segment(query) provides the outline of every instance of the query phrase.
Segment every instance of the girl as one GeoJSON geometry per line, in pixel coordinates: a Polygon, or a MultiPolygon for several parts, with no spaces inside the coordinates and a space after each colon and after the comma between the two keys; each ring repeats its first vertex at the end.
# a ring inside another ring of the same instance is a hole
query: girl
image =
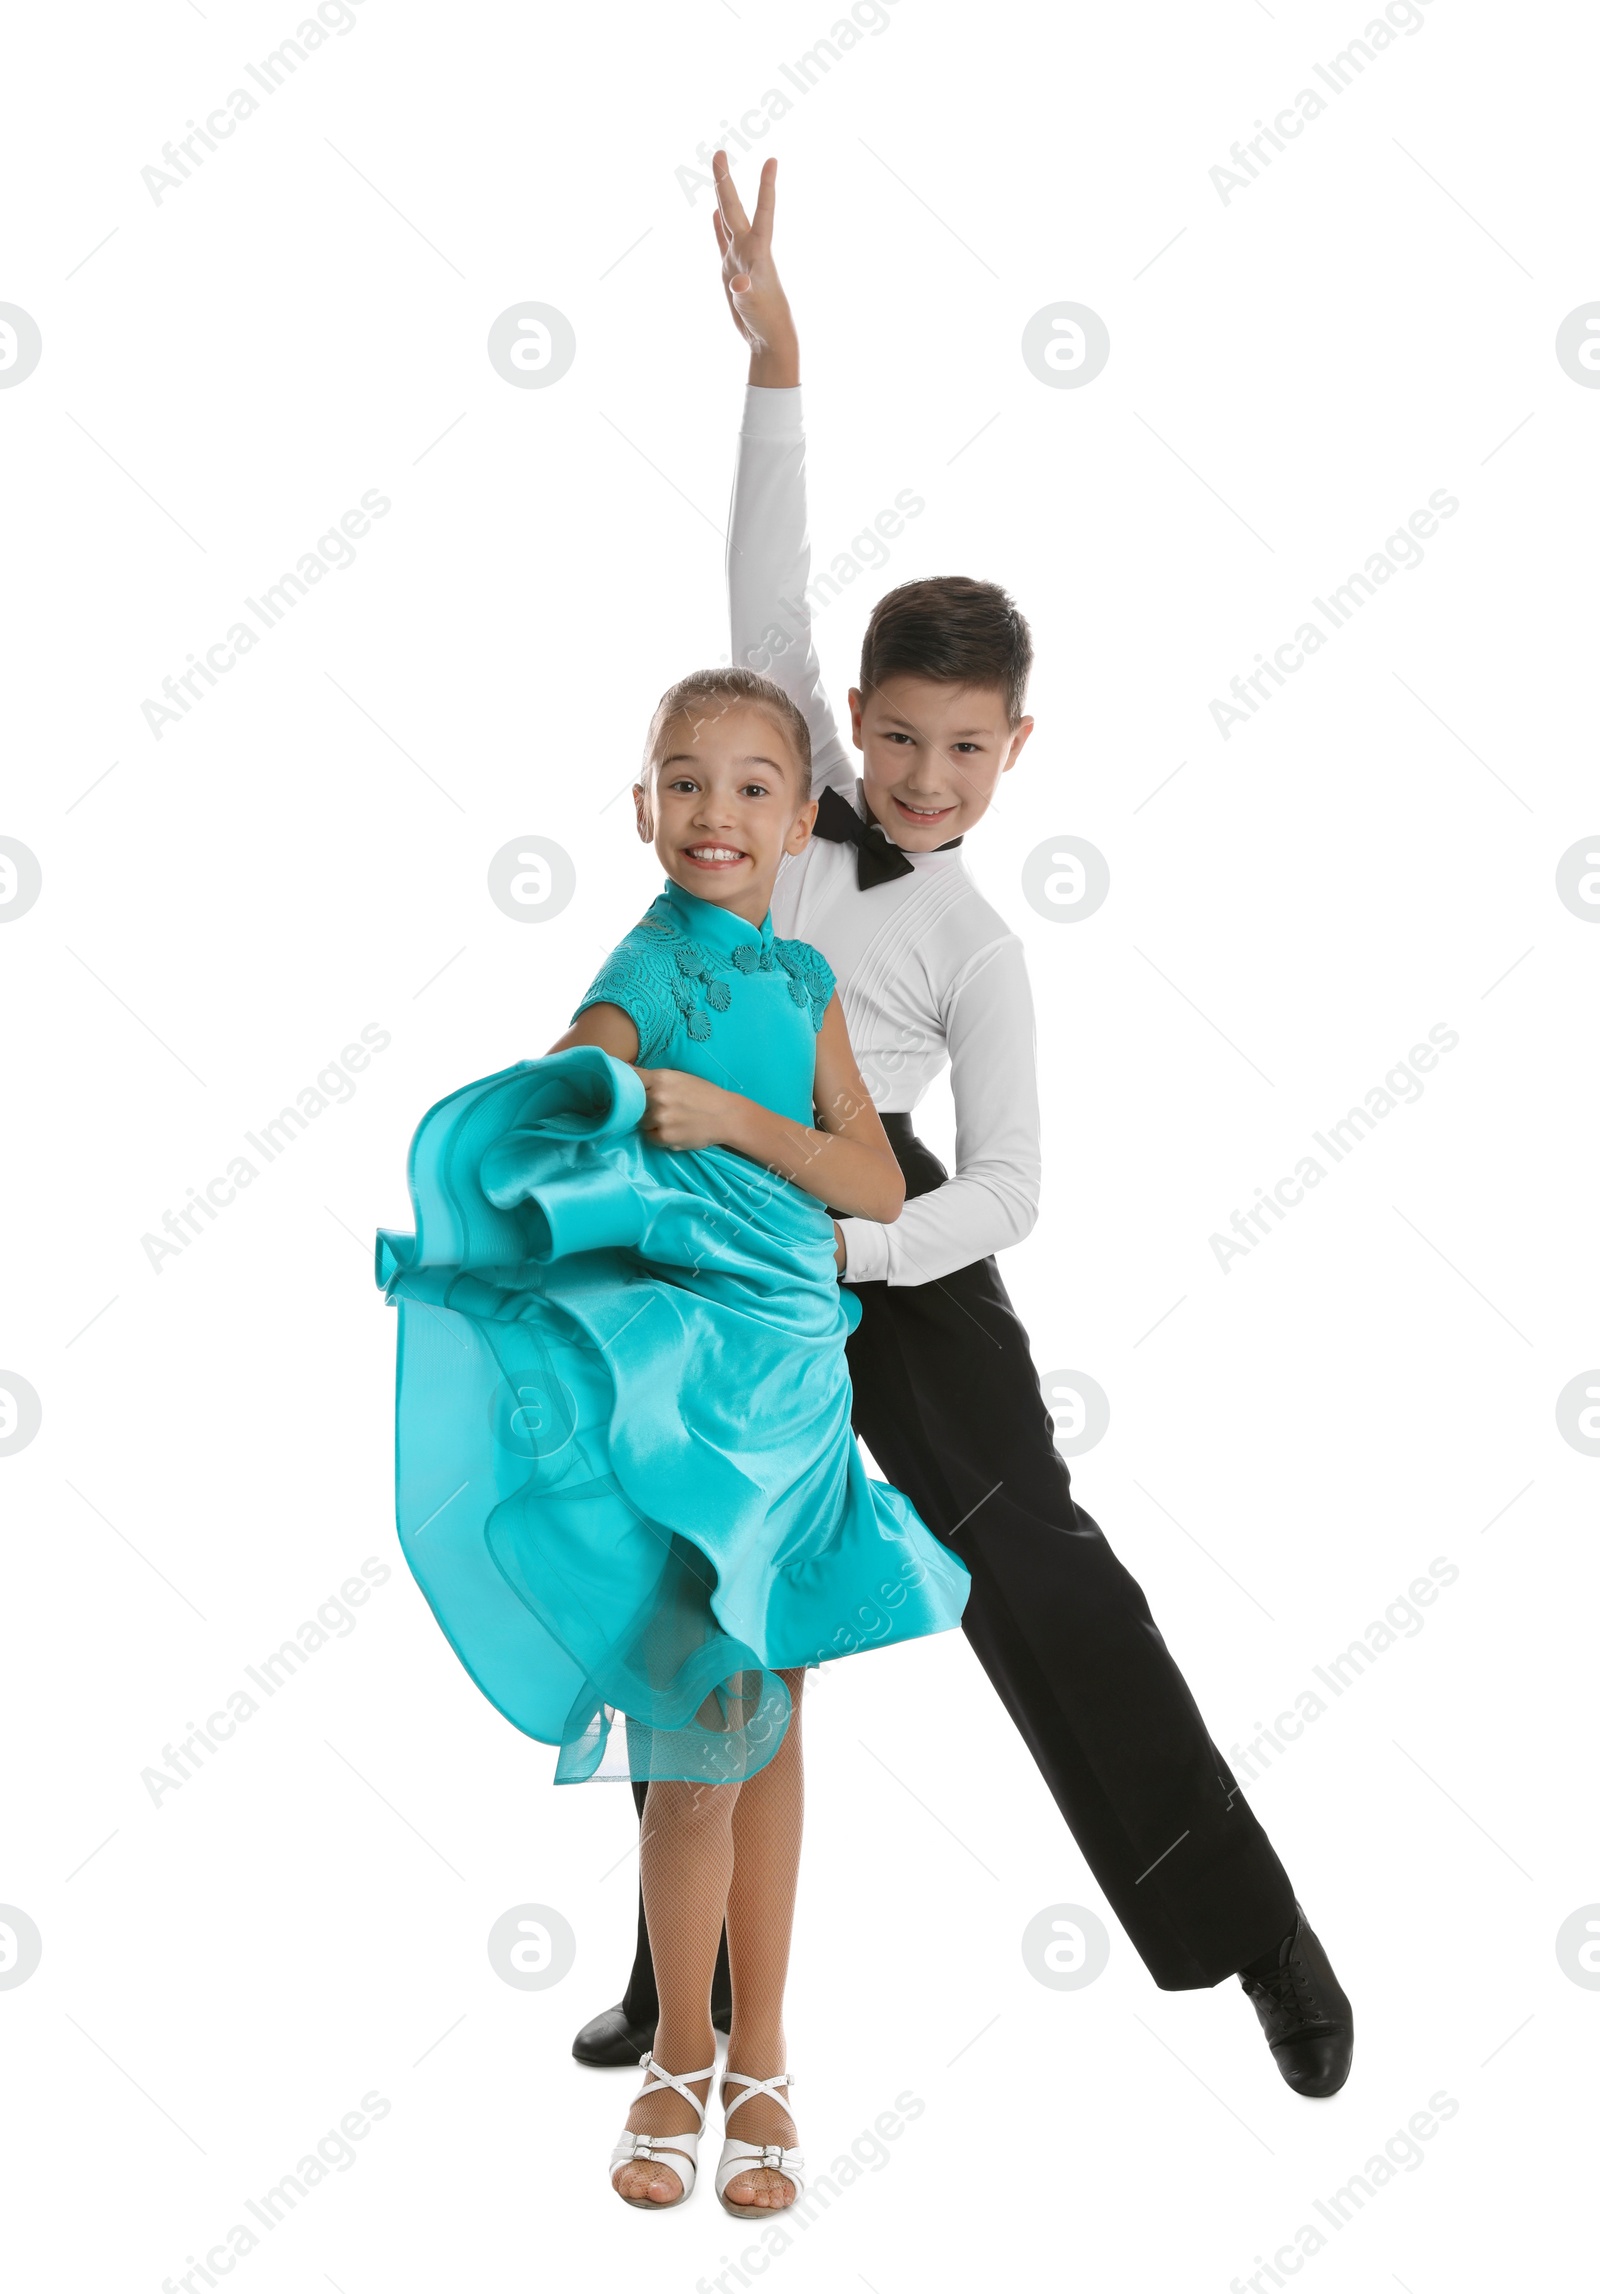
{"type": "Polygon", "coordinates": [[[837,1283],[830,1209],[887,1223],[899,1215],[905,1183],[855,1063],[828,963],[808,944],[773,937],[768,905],[781,858],[804,847],[815,815],[805,719],[778,687],[747,671],[714,670],[674,685],[655,710],[635,798],[639,833],[666,870],[665,889],[605,963],[551,1053],[465,1087],[433,1108],[416,1131],[408,1169],[417,1233],[379,1236],[379,1281],[398,1306],[396,1509],[405,1557],[460,1659],[485,1694],[525,1733],[558,1747],[558,1783],[611,1774],[647,1780],[640,1873],[661,2011],[644,2083],[612,2156],[612,2186],[629,2204],[662,2209],[689,2197],[715,2057],[709,1990],[725,1918],[734,2007],[721,2095],[729,2132],[715,2180],[727,2211],[751,2217],[793,2204],[805,2180],[788,2107],[782,2011],[801,1836],[803,1671],[827,1658],[956,1626],[971,1580],[898,1491],[867,1479],[851,1432],[844,1343],[860,1304],[837,1283]]]}

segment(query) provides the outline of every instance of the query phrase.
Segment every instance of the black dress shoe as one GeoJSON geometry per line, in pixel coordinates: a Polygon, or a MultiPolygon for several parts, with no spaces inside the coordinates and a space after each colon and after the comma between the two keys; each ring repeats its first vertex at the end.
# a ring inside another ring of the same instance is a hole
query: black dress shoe
{"type": "Polygon", "coordinates": [[[1348,2078],[1353,2050],[1353,2012],[1325,1951],[1296,1902],[1296,1925],[1278,1948],[1275,1964],[1254,1963],[1238,1977],[1255,2010],[1284,2080],[1299,2094],[1318,2099],[1336,2094],[1348,2078]]]}
{"type": "Polygon", "coordinates": [[[630,2021],[621,2002],[608,2008],[584,2025],[573,2041],[572,2053],[580,2063],[597,2067],[636,2067],[653,2042],[655,2022],[646,2026],[630,2021]]]}
{"type": "MultiPolygon", "coordinates": [[[[623,2002],[603,2010],[580,2030],[572,2045],[573,2056],[581,2063],[595,2067],[637,2067],[642,2056],[654,2045],[655,2019],[646,2024],[631,2020],[623,2002]]],[[[710,2015],[715,2029],[726,2035],[729,2029],[730,2007],[714,2003],[710,2015]]]]}

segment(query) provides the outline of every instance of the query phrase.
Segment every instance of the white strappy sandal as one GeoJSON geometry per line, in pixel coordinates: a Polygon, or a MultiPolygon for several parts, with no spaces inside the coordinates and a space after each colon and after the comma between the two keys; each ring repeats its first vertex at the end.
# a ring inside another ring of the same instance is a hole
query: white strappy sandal
{"type": "Polygon", "coordinates": [[[692,2091],[690,2081],[714,2076],[716,2063],[699,2072],[674,2075],[668,2072],[646,2051],[639,2060],[647,2075],[635,2101],[667,2087],[677,2092],[696,2110],[699,2123],[693,2130],[654,2136],[625,2129],[612,2152],[609,2172],[615,2192],[615,2172],[619,2166],[637,2161],[666,2166],[678,2175],[683,2187],[678,2199],[660,2201],[618,2193],[628,2204],[650,2211],[668,2211],[688,2198],[696,2182],[698,2144],[704,2125],[706,2106],[692,2091]]]}
{"type": "MultiPolygon", "coordinates": [[[[796,2206],[805,2188],[802,2151],[775,2144],[755,2145],[726,2136],[715,2176],[715,2191],[726,2213],[743,2219],[774,2219],[796,2206]],[[794,2184],[795,2198],[787,2207],[767,2207],[731,2202],[724,2194],[731,2179],[758,2168],[767,2168],[783,2175],[794,2184]]],[[[778,2091],[793,2084],[788,2071],[760,2081],[730,2070],[723,2073],[724,2082],[738,2085],[746,2091],[725,2107],[725,2123],[754,2096],[766,2094],[787,2108],[788,2096],[778,2091]]]]}

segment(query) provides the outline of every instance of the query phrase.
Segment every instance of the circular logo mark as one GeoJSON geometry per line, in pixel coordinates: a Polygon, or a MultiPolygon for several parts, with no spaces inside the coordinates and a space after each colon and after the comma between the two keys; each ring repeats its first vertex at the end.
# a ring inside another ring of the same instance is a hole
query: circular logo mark
{"type": "Polygon", "coordinates": [[[1556,332],[1555,347],[1558,362],[1571,379],[1586,387],[1600,387],[1600,302],[1591,302],[1577,307],[1564,318],[1556,332]]]}
{"type": "Polygon", "coordinates": [[[42,1953],[42,1940],[37,1926],[27,1913],[12,1905],[0,1903],[0,1989],[15,1988],[28,1980],[38,1967],[42,1953]]]}
{"type": "Polygon", "coordinates": [[[1109,1427],[1109,1399],[1101,1386],[1092,1378],[1076,1370],[1058,1370],[1044,1374],[1040,1379],[1041,1393],[1053,1420],[1056,1449],[1064,1456],[1076,1456],[1096,1446],[1109,1427]]]}
{"type": "Polygon", "coordinates": [[[38,1394],[28,1381],[16,1373],[0,1369],[0,1456],[9,1455],[25,1448],[39,1431],[42,1420],[42,1406],[38,1394]]]}
{"type": "Polygon", "coordinates": [[[1021,337],[1022,356],[1029,369],[1042,382],[1054,388],[1077,388],[1094,381],[1105,367],[1110,352],[1109,330],[1097,313],[1080,303],[1064,301],[1044,306],[1029,319],[1021,337]]]}
{"type": "Polygon", "coordinates": [[[27,380],[38,365],[42,349],[42,339],[38,325],[29,313],[12,304],[0,302],[0,388],[15,386],[27,380]]]}
{"type": "Polygon", "coordinates": [[[1106,1927],[1094,1911],[1072,1904],[1056,1904],[1038,1912],[1024,1929],[1021,1941],[1022,1957],[1031,1975],[1047,1987],[1065,1990],[1082,1988],[1093,1982],[1109,1963],[1110,1941],[1106,1927]]]}
{"type": "Polygon", "coordinates": [[[1558,896],[1569,911],[1586,923],[1600,923],[1600,834],[1578,841],[1563,854],[1557,866],[1555,879],[1558,896]]]}
{"type": "Polygon", "coordinates": [[[1052,922],[1078,922],[1093,914],[1104,903],[1110,888],[1110,870],[1103,853],[1084,839],[1060,835],[1033,849],[1022,866],[1021,891],[1034,910],[1052,922]]]}
{"type": "Polygon", "coordinates": [[[520,388],[544,388],[559,381],[571,367],[577,349],[574,329],[563,313],[549,305],[532,301],[512,305],[497,317],[490,328],[487,346],[491,363],[503,379],[520,388]]]}
{"type": "Polygon", "coordinates": [[[1600,1368],[1580,1375],[1569,1382],[1558,1395],[1556,1405],[1557,1425],[1564,1439],[1575,1449],[1589,1456],[1600,1456],[1600,1368]]]}
{"type": "Polygon", "coordinates": [[[545,1905],[523,1903],[504,1912],[491,1927],[487,1941],[488,1955],[495,1972],[507,1985],[524,1990],[540,1990],[560,1983],[574,1964],[577,1943],[571,1926],[560,1913],[545,1905]]]}
{"type": "Polygon", "coordinates": [[[1555,1941],[1556,1956],[1564,1974],[1573,1982],[1585,1988],[1600,1990],[1600,1904],[1588,1904],[1572,1912],[1558,1930],[1555,1941]]]}
{"type": "Polygon", "coordinates": [[[548,1372],[514,1386],[503,1377],[490,1395],[489,1413],[492,1435],[497,1445],[516,1456],[541,1459],[552,1457],[572,1439],[578,1414],[574,1398],[559,1378],[548,1372]]]}
{"type": "Polygon", "coordinates": [[[551,919],[567,907],[576,889],[576,869],[565,849],[553,841],[536,836],[523,836],[500,848],[490,862],[487,874],[489,894],[501,911],[517,922],[543,922],[551,919]]]}
{"type": "Polygon", "coordinates": [[[42,871],[37,857],[28,846],[10,837],[0,836],[0,923],[15,921],[28,911],[38,899],[42,884],[42,871]]]}

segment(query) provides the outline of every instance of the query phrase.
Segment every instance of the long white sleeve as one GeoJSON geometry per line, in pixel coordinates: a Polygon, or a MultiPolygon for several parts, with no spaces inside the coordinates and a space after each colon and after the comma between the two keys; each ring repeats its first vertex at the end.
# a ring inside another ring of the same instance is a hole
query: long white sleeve
{"type": "MultiPolygon", "coordinates": [[[[1041,1165],[1033,1008],[1022,944],[977,891],[958,852],[913,855],[912,874],[861,892],[852,848],[815,839],[781,869],[772,904],[776,930],[817,945],[834,969],[854,1051],[878,1107],[908,1113],[949,1058],[957,1122],[955,1174],[887,1225],[853,1217],[839,1222],[847,1250],[843,1280],[913,1285],[934,1281],[1023,1239],[1037,1218],[1041,1165]]],[[[811,578],[800,389],[747,388],[733,490],[727,557],[732,660],[773,679],[800,707],[812,737],[814,790],[829,784],[854,805],[857,775],[823,690],[806,591],[811,578]]]]}
{"type": "Polygon", "coordinates": [[[823,691],[806,592],[811,579],[800,387],[778,389],[748,386],[735,473],[726,557],[732,661],[774,680],[800,707],[811,736],[814,793],[826,784],[854,802],[855,772],[823,691]]]}
{"type": "Polygon", "coordinates": [[[845,1281],[913,1285],[934,1281],[1025,1238],[1037,1219],[1041,1169],[1033,1007],[1022,943],[1008,936],[977,955],[953,983],[943,1013],[951,1061],[951,1082],[956,1114],[955,1176],[935,1190],[906,1203],[898,1220],[889,1225],[853,1218],[840,1222],[846,1245],[845,1281]]]}

